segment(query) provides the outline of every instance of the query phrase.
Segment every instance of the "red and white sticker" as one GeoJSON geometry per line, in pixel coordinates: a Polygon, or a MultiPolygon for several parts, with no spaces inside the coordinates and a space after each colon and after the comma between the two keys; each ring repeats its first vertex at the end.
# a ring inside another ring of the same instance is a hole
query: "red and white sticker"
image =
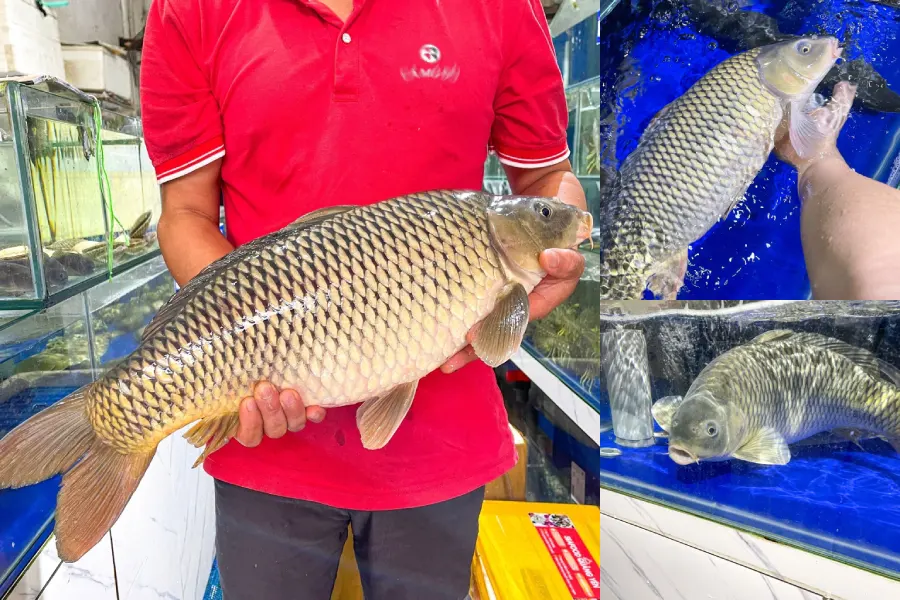
{"type": "Polygon", "coordinates": [[[529,513],[532,522],[554,561],[570,593],[573,600],[598,600],[600,596],[599,566],[586,547],[582,539],[568,516],[559,514],[529,513]]]}

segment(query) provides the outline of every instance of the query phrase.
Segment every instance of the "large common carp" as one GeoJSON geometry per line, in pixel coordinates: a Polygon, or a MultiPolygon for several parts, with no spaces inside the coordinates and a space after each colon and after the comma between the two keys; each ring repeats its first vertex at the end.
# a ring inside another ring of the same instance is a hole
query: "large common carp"
{"type": "Polygon", "coordinates": [[[827,133],[809,114],[816,104],[810,101],[817,86],[841,54],[836,38],[807,38],[760,47],[735,56],[719,64],[682,95],[659,112],[644,131],[638,146],[626,159],[608,193],[600,222],[601,281],[600,292],[602,299],[640,299],[647,284],[658,297],[673,298],[683,283],[689,245],[701,237],[740,201],[772,151],[777,128],[788,113],[790,139],[801,157],[810,153],[815,141],[827,133]]]}
{"type": "Polygon", "coordinates": [[[811,333],[797,333],[787,330],[772,330],[719,356],[702,371],[683,398],[674,396],[659,400],[653,407],[654,418],[669,434],[669,456],[679,464],[735,458],[761,464],[786,464],[791,456],[789,445],[826,431],[847,438],[884,437],[898,448],[900,443],[900,371],[865,350],[835,339],[811,333]]]}
{"type": "Polygon", "coordinates": [[[487,365],[501,365],[519,346],[529,319],[528,294],[544,275],[537,258],[545,248],[572,248],[588,237],[593,221],[588,213],[550,198],[487,195],[476,192],[444,191],[411,195],[363,207],[334,207],[310,213],[283,229],[246,244],[205,269],[171,298],[146,328],[138,348],[104,376],[19,425],[0,441],[0,488],[28,486],[63,472],[56,517],[57,546],[62,560],[76,561],[111,528],[136,488],[162,439],[199,419],[184,437],[204,451],[197,464],[236,433],[240,399],[249,395],[258,379],[298,390],[307,405],[332,407],[363,402],[356,415],[363,446],[377,450],[389,441],[411,406],[418,381],[466,345],[471,330],[474,351],[487,365]]]}

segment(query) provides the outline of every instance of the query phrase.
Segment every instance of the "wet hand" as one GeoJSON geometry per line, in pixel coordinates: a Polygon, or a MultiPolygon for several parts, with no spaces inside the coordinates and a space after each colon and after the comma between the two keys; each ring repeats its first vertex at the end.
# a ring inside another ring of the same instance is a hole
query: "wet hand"
{"type": "MultiPolygon", "coordinates": [[[[568,298],[577,286],[585,266],[585,259],[579,252],[572,250],[551,249],[543,251],[540,257],[540,263],[546,274],[545,278],[536,286],[529,296],[530,320],[542,319],[568,298]]],[[[441,372],[450,373],[456,371],[477,358],[473,348],[469,345],[449,359],[441,367],[441,372]]]]}
{"type": "Polygon", "coordinates": [[[243,446],[254,447],[260,444],[264,435],[273,438],[280,438],[289,431],[294,432],[302,430],[308,421],[319,424],[325,417],[325,409],[317,406],[306,407],[298,393],[291,389],[279,390],[269,382],[263,381],[256,384],[253,396],[242,400],[239,411],[239,427],[235,437],[243,446]]]}
{"type": "Polygon", "coordinates": [[[826,158],[833,157],[840,157],[836,144],[837,138],[847,119],[856,94],[857,87],[847,82],[840,82],[834,88],[832,97],[827,104],[813,111],[811,115],[817,124],[830,134],[822,139],[810,158],[801,158],[796,151],[791,142],[788,127],[789,119],[787,115],[776,132],[775,141],[775,151],[778,157],[793,166],[801,173],[812,164],[826,158]]]}

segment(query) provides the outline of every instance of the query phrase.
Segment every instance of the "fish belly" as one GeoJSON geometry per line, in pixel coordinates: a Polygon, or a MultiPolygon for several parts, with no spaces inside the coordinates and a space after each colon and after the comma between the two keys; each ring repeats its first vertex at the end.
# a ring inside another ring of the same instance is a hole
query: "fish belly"
{"type": "Polygon", "coordinates": [[[760,81],[754,50],[721,63],[660,113],[646,129],[637,148],[625,161],[606,210],[607,233],[601,236],[602,271],[610,280],[600,294],[607,299],[638,299],[648,278],[679,259],[691,243],[699,239],[743,197],[773,148],[775,131],[783,115],[781,103],[760,81]]]}
{"type": "Polygon", "coordinates": [[[240,399],[252,393],[252,386],[261,379],[298,390],[307,405],[337,406],[359,402],[385,393],[399,384],[414,381],[432,371],[466,344],[466,332],[491,311],[507,278],[488,235],[485,197],[477,194],[452,199],[438,194],[421,194],[340,213],[315,226],[290,231],[273,242],[247,252],[248,257],[205,279],[176,318],[144,340],[140,348],[97,384],[90,401],[91,422],[98,434],[123,450],[153,446],[162,438],[196,419],[236,412],[240,399]]]}

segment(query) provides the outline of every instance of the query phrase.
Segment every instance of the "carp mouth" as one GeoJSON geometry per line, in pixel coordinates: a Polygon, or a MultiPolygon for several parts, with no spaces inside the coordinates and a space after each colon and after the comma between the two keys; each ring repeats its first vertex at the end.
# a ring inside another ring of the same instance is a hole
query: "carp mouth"
{"type": "Polygon", "coordinates": [[[674,462],[680,465],[688,465],[698,463],[699,459],[691,452],[677,445],[670,444],[669,449],[669,456],[674,462]]]}

